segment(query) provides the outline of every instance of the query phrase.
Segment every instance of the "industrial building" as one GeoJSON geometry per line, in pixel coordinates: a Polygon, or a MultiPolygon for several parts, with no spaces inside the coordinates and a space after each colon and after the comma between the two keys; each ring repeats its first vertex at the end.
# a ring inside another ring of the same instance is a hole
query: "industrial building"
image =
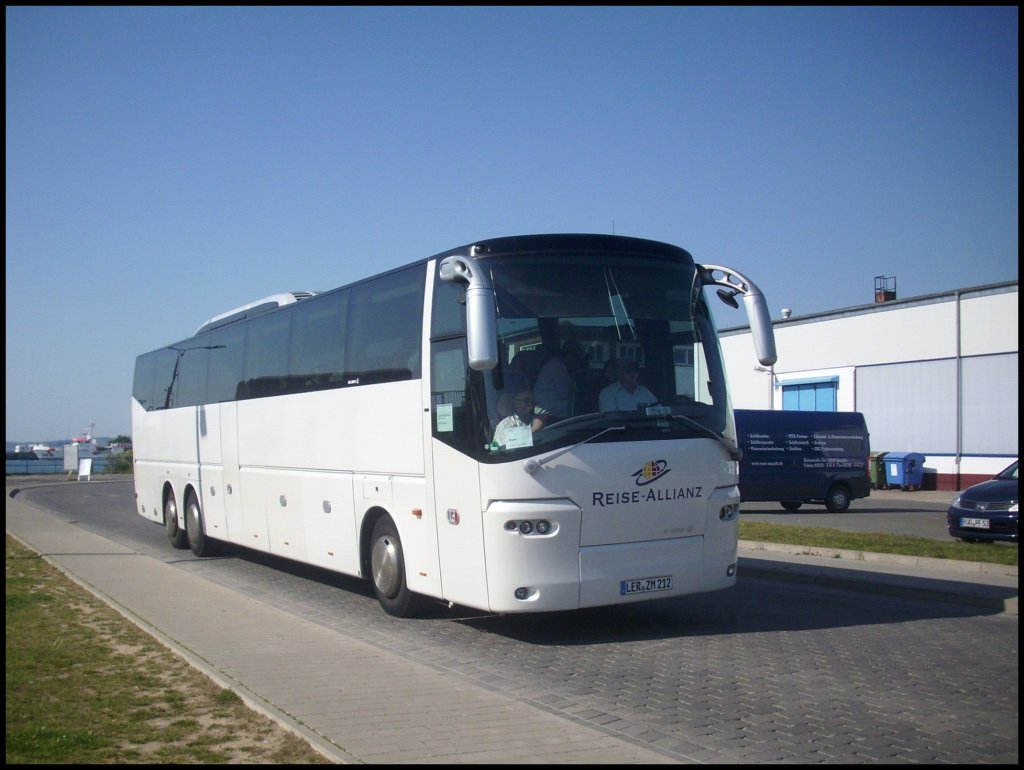
{"type": "Polygon", "coordinates": [[[901,299],[896,298],[895,278],[877,276],[873,304],[797,316],[787,309],[773,322],[778,358],[773,367],[757,366],[749,326],[721,329],[722,343],[735,408],[755,409],[841,411],[862,411],[867,422],[872,452],[918,453],[924,456],[923,489],[959,490],[993,476],[1018,457],[1018,281],[1011,281],[901,299]]]}

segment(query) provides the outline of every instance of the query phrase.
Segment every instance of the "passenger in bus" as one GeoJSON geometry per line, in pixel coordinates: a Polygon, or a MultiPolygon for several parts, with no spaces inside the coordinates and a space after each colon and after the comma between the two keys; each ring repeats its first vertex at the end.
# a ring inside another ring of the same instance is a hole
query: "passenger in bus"
{"type": "Polygon", "coordinates": [[[521,390],[514,395],[507,393],[501,396],[498,403],[498,410],[503,417],[496,427],[492,443],[502,447],[508,446],[513,429],[530,426],[531,434],[543,428],[549,419],[550,414],[535,404],[533,393],[528,390],[521,390]]]}
{"type": "Polygon", "coordinates": [[[619,360],[615,358],[609,358],[604,365],[604,376],[607,384],[617,383],[620,364],[619,360]]]}
{"type": "Polygon", "coordinates": [[[586,348],[577,340],[566,340],[563,344],[559,355],[546,362],[539,372],[534,388],[538,404],[551,414],[550,422],[564,419],[570,416],[573,375],[585,366],[587,357],[586,348]]]}
{"type": "Polygon", "coordinates": [[[620,411],[634,411],[642,404],[653,405],[659,401],[651,391],[639,382],[639,368],[635,361],[629,359],[620,362],[618,369],[617,381],[605,387],[599,395],[599,411],[603,412],[620,411]]]}

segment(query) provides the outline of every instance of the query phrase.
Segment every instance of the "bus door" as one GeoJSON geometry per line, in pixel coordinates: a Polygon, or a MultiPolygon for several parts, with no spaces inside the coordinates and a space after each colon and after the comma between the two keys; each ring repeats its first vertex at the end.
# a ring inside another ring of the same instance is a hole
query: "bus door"
{"type": "Polygon", "coordinates": [[[431,342],[430,391],[426,416],[430,424],[424,426],[428,478],[432,479],[435,522],[443,599],[476,607],[488,607],[479,470],[479,464],[466,450],[474,435],[466,378],[466,348],[464,338],[431,342]]]}

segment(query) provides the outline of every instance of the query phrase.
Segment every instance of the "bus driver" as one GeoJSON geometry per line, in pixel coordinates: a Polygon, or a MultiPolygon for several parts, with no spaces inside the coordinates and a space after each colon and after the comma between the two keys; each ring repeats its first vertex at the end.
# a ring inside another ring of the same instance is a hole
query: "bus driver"
{"type": "Polygon", "coordinates": [[[499,408],[502,413],[507,415],[497,424],[492,443],[500,447],[528,445],[524,441],[521,445],[514,440],[515,429],[529,426],[532,432],[538,431],[546,424],[550,414],[542,408],[536,405],[531,390],[522,390],[517,393],[513,399],[508,393],[499,402],[499,408]],[[512,404],[511,411],[508,410],[508,402],[511,398],[512,404]]]}

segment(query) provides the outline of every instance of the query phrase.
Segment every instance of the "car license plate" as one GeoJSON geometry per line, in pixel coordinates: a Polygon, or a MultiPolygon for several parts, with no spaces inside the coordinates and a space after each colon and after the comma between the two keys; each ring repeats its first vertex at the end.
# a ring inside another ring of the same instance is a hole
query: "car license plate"
{"type": "Polygon", "coordinates": [[[670,590],[672,587],[672,576],[659,576],[620,581],[620,595],[629,595],[634,594],[670,590]]]}
{"type": "Polygon", "coordinates": [[[990,529],[990,523],[988,519],[962,517],[960,520],[960,526],[967,528],[990,529]]]}

